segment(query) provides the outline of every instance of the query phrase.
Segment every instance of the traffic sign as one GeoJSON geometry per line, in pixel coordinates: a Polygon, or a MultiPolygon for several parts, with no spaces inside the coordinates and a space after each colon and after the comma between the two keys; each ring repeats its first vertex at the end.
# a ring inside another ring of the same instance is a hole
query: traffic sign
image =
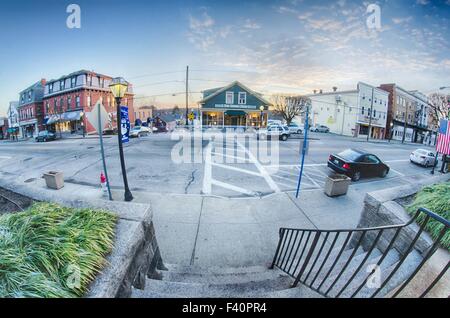
{"type": "Polygon", "coordinates": [[[101,100],[99,99],[96,104],[92,111],[86,113],[86,117],[89,122],[95,129],[99,134],[99,135],[102,134],[104,126],[108,121],[109,116],[107,112],[103,106],[101,100]],[[100,117],[102,125],[102,127],[99,127],[99,117],[100,117]]]}
{"type": "Polygon", "coordinates": [[[191,112],[190,114],[189,112],[188,119],[192,121],[193,120],[195,119],[195,116],[193,112],[191,112]]]}

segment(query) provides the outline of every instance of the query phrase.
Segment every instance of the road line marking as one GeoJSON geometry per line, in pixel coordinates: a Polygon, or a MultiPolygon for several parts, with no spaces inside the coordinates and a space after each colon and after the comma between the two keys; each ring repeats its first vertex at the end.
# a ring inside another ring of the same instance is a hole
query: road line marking
{"type": "Polygon", "coordinates": [[[250,163],[250,160],[247,158],[236,156],[229,155],[221,153],[213,152],[212,155],[219,156],[227,157],[228,158],[237,159],[243,161],[245,162],[243,163],[250,163]]]}
{"type": "Polygon", "coordinates": [[[214,166],[219,167],[225,169],[236,171],[249,174],[252,175],[260,177],[264,177],[261,174],[256,172],[240,168],[235,167],[222,164],[212,162],[211,165],[214,166]]]}
{"type": "Polygon", "coordinates": [[[274,181],[270,176],[270,175],[260,162],[257,160],[255,156],[238,141],[236,141],[237,145],[241,147],[246,153],[249,158],[260,172],[262,177],[264,178],[269,186],[273,191],[277,193],[282,192],[274,181]]]}
{"type": "Polygon", "coordinates": [[[390,168],[390,171],[392,171],[398,174],[403,177],[406,175],[392,168],[390,168]]]}
{"type": "Polygon", "coordinates": [[[383,161],[387,163],[402,162],[407,162],[411,161],[408,159],[409,160],[403,159],[399,160],[391,160],[383,161]]]}
{"type": "Polygon", "coordinates": [[[304,174],[315,186],[320,188],[320,185],[314,180],[305,172],[303,172],[303,176],[304,174]]]}
{"type": "Polygon", "coordinates": [[[255,196],[256,194],[255,192],[236,186],[222,182],[218,181],[219,180],[212,179],[211,182],[214,185],[227,189],[249,195],[250,196],[255,196]]]}
{"type": "Polygon", "coordinates": [[[205,194],[211,194],[212,188],[212,183],[211,185],[212,179],[212,164],[211,166],[212,157],[211,152],[212,154],[212,149],[211,144],[208,144],[206,151],[205,158],[205,167],[203,181],[203,187],[202,192],[205,194]]]}
{"type": "MultiPolygon", "coordinates": [[[[271,175],[274,177],[286,180],[292,182],[294,184],[298,183],[296,181],[286,177],[281,176],[274,174],[276,175],[271,175]]],[[[278,180],[277,183],[279,183],[278,180]]]]}

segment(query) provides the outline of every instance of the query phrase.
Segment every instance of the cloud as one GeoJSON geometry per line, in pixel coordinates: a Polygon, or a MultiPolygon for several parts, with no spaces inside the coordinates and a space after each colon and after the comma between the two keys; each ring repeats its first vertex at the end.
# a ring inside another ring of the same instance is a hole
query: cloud
{"type": "Polygon", "coordinates": [[[428,0],[416,0],[416,3],[420,5],[426,5],[430,3],[430,1],[428,0]]]}
{"type": "Polygon", "coordinates": [[[391,20],[395,23],[393,24],[401,24],[409,22],[412,20],[412,16],[408,16],[410,17],[406,17],[400,18],[402,17],[394,18],[391,20]]]}
{"type": "Polygon", "coordinates": [[[245,24],[242,26],[247,29],[251,29],[253,30],[260,29],[261,27],[261,25],[255,22],[250,19],[246,19],[245,24]]]}
{"type": "Polygon", "coordinates": [[[217,27],[215,21],[208,13],[204,8],[202,13],[199,17],[189,16],[189,30],[187,34],[188,40],[197,48],[201,50],[206,51],[216,44],[217,38],[227,38],[231,33],[232,27],[228,25],[221,27],[217,27]]]}

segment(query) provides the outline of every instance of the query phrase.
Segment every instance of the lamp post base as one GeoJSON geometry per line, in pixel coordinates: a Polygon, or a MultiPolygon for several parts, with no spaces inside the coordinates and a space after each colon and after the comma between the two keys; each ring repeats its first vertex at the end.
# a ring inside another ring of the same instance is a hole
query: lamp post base
{"type": "Polygon", "coordinates": [[[130,190],[126,190],[125,192],[125,196],[124,197],[126,202],[129,202],[133,200],[134,199],[132,194],[130,190]]]}

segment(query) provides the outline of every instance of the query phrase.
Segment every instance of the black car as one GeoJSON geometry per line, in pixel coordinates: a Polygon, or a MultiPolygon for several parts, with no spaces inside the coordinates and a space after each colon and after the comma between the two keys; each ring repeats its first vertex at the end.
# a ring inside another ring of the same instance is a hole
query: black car
{"type": "Polygon", "coordinates": [[[56,134],[52,132],[46,130],[44,131],[40,131],[35,139],[36,142],[44,142],[54,140],[56,140],[56,134]]]}
{"type": "Polygon", "coordinates": [[[338,154],[333,154],[329,156],[328,163],[328,167],[337,172],[346,175],[352,179],[352,181],[357,181],[362,177],[380,177],[384,178],[389,172],[390,168],[375,155],[361,150],[353,149],[347,149],[338,154]]]}

